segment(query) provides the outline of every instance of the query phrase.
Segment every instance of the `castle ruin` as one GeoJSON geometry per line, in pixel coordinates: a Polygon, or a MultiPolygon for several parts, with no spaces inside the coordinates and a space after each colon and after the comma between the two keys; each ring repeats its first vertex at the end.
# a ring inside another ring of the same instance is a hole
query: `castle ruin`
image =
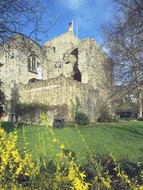
{"type": "MultiPolygon", "coordinates": [[[[4,117],[5,120],[11,120],[12,113],[16,111],[16,105],[19,104],[36,105],[41,104],[48,108],[44,112],[40,106],[37,112],[39,114],[43,112],[48,116],[51,125],[55,114],[62,114],[64,117],[66,122],[73,122],[73,106],[79,105],[78,106],[79,111],[86,113],[90,118],[90,122],[95,122],[99,116],[100,109],[104,103],[107,103],[111,96],[113,84],[113,66],[111,61],[99,45],[93,39],[89,38],[82,40],[78,39],[72,32],[68,32],[47,42],[42,46],[25,37],[18,34],[11,38],[0,47],[0,79],[2,83],[2,88],[6,96],[7,106],[3,109],[5,110],[4,117]],[[43,72],[43,80],[29,83],[29,79],[37,79],[37,72],[36,68],[39,63],[41,65],[43,72]]],[[[40,116],[35,115],[30,122],[31,117],[27,119],[25,118],[24,113],[20,113],[20,121],[25,122],[40,123],[40,116]]]]}

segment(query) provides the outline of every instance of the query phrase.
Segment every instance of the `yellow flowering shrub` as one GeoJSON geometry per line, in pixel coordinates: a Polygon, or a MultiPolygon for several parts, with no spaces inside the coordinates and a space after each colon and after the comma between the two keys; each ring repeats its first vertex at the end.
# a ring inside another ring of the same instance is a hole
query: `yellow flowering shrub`
{"type": "Polygon", "coordinates": [[[22,158],[16,148],[17,138],[17,132],[15,131],[8,134],[2,129],[0,127],[0,184],[4,186],[7,183],[14,183],[18,182],[21,183],[29,181],[34,176],[36,171],[35,168],[34,164],[32,161],[31,155],[26,152],[24,149],[23,156],[22,158]]]}
{"type": "Polygon", "coordinates": [[[91,153],[85,139],[80,132],[77,125],[75,127],[77,128],[78,132],[83,140],[86,150],[88,149],[89,159],[86,163],[81,165],[79,164],[75,153],[71,150],[66,148],[66,147],[56,136],[54,132],[53,128],[48,125],[48,120],[46,116],[42,115],[41,117],[44,123],[48,130],[49,135],[51,135],[52,139],[51,143],[58,145],[59,151],[55,158],[49,161],[47,157],[38,157],[38,162],[33,164],[32,160],[31,155],[27,153],[27,149],[25,147],[22,156],[21,156],[16,148],[17,138],[17,131],[7,134],[4,130],[0,128],[0,190],[6,190],[10,189],[15,190],[45,189],[54,190],[89,190],[87,189],[94,190],[96,189],[101,190],[121,189],[128,190],[143,190],[143,171],[141,171],[143,165],[137,169],[138,176],[131,175],[121,166],[121,162],[118,162],[112,155],[101,158],[91,153]]]}
{"type": "Polygon", "coordinates": [[[72,160],[69,162],[69,164],[68,179],[72,182],[71,185],[72,183],[71,189],[76,190],[88,190],[88,188],[90,184],[85,182],[85,178],[86,176],[85,172],[81,172],[79,166],[74,162],[76,161],[72,160]]]}
{"type": "Polygon", "coordinates": [[[128,176],[121,168],[121,166],[112,155],[109,156],[107,160],[108,164],[106,162],[105,165],[99,161],[98,163],[97,160],[93,158],[92,160],[92,158],[90,150],[87,144],[86,143],[84,138],[78,129],[78,126],[76,125],[77,130],[83,140],[85,146],[88,151],[91,160],[89,160],[89,161],[93,167],[94,172],[93,173],[93,177],[89,182],[88,177],[86,171],[84,171],[76,161],[76,157],[74,156],[73,152],[68,149],[66,149],[65,145],[58,140],[54,133],[53,129],[48,124],[48,120],[43,114],[41,117],[43,120],[45,125],[48,129],[53,139],[53,142],[59,145],[59,148],[63,151],[59,153],[58,152],[57,156],[60,162],[57,162],[57,168],[55,174],[54,185],[52,186],[56,189],[62,189],[60,185],[61,185],[61,181],[69,187],[65,189],[80,190],[86,190],[91,189],[89,190],[102,189],[107,190],[120,188],[124,189],[139,190],[143,190],[142,188],[143,186],[138,184],[138,183],[133,177],[133,179],[128,176]],[[66,172],[62,169],[66,167],[67,167],[66,172]],[[66,166],[61,164],[63,163],[62,162],[66,163],[66,166]],[[110,165],[106,168],[107,167],[105,166],[109,164],[110,165]]]}
{"type": "Polygon", "coordinates": [[[69,182],[69,188],[73,190],[88,190],[88,188],[90,184],[85,182],[86,173],[80,171],[80,167],[79,166],[75,161],[75,157],[72,156],[73,152],[67,149],[65,149],[65,145],[58,140],[54,133],[53,129],[48,124],[48,119],[44,116],[46,115],[41,115],[41,117],[45,125],[49,131],[51,136],[52,136],[53,140],[53,142],[59,144],[59,148],[63,151],[62,152],[57,154],[57,157],[60,158],[60,162],[57,162],[57,168],[55,177],[56,181],[57,182],[53,185],[57,184],[62,181],[66,184],[69,182]],[[67,160],[63,162],[67,162],[67,167],[68,175],[66,176],[62,171],[62,164],[61,166],[63,159],[67,160]]]}

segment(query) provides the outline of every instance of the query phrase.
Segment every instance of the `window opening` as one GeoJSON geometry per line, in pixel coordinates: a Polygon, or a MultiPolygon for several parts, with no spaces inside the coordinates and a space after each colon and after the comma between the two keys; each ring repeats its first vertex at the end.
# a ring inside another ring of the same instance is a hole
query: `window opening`
{"type": "Polygon", "coordinates": [[[56,61],[55,64],[54,62],[55,68],[61,68],[62,66],[60,61],[56,61]]]}
{"type": "Polygon", "coordinates": [[[37,73],[36,69],[37,67],[37,63],[40,62],[38,57],[34,54],[33,54],[29,56],[27,61],[28,63],[28,71],[31,72],[37,73]]]}
{"type": "Polygon", "coordinates": [[[36,69],[36,60],[35,56],[32,56],[32,70],[35,71],[36,69]]]}

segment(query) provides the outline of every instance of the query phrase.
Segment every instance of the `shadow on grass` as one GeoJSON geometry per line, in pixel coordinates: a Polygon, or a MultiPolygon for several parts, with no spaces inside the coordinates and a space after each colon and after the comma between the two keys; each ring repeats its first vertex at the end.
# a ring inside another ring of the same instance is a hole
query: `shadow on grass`
{"type": "MultiPolygon", "coordinates": [[[[14,124],[10,122],[1,122],[1,123],[0,127],[6,131],[8,133],[12,132],[13,131],[17,128],[19,129],[23,127],[23,125],[22,123],[21,123],[17,125],[14,124]]],[[[25,124],[24,124],[25,127],[27,125],[25,124]]]]}
{"type": "Polygon", "coordinates": [[[115,128],[125,131],[138,135],[143,136],[143,133],[138,132],[138,130],[134,128],[128,128],[116,126],[118,127],[115,128]]]}

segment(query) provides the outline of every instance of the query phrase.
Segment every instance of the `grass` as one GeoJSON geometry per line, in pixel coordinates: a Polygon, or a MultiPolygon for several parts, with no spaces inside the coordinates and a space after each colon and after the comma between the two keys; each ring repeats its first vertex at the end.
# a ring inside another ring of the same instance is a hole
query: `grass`
{"type": "MultiPolygon", "coordinates": [[[[56,136],[60,141],[60,142],[64,144],[66,148],[70,149],[75,152],[79,161],[83,161],[87,159],[90,152],[101,156],[109,154],[113,154],[117,159],[126,159],[132,162],[143,162],[143,122],[139,121],[122,121],[117,123],[104,124],[98,123],[94,125],[83,126],[79,126],[78,129],[74,126],[67,126],[62,129],[53,129],[56,136]]],[[[49,133],[47,128],[43,126],[19,124],[17,128],[18,134],[18,149],[22,154],[23,147],[27,146],[29,150],[32,155],[34,160],[38,158],[40,154],[41,155],[46,156],[50,158],[54,158],[61,150],[60,150],[59,146],[52,142],[52,138],[49,133]]],[[[14,130],[14,126],[10,123],[6,122],[2,122],[0,127],[4,128],[8,133],[14,130]]]]}

